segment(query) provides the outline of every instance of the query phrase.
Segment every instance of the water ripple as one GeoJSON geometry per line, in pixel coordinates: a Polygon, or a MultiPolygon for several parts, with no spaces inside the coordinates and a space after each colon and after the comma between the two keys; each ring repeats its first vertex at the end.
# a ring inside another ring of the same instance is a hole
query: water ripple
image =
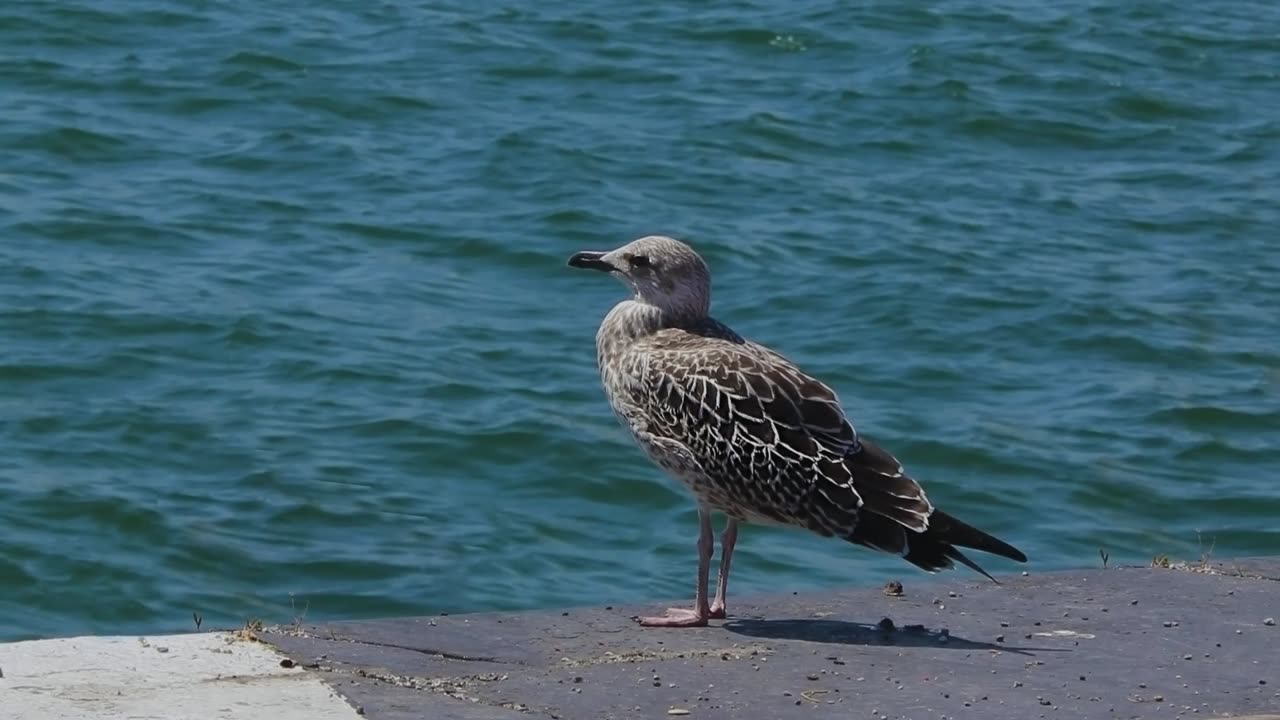
{"type": "MultiPolygon", "coordinates": [[[[1275,5],[1250,1],[1228,8],[1081,3],[915,7],[727,2],[698,11],[639,4],[582,9],[546,5],[478,11],[461,3],[249,6],[69,1],[0,9],[0,79],[13,110],[0,133],[0,300],[0,408],[0,637],[187,629],[193,609],[213,624],[290,620],[629,601],[687,593],[695,515],[682,491],[644,463],[607,411],[593,366],[593,328],[622,287],[566,270],[567,254],[655,231],[691,238],[716,269],[716,311],[746,334],[774,345],[836,386],[860,429],[894,449],[940,505],[1017,543],[1044,569],[1093,563],[1100,543],[1119,561],[1142,561],[1159,552],[1195,556],[1212,541],[1217,557],[1275,552],[1279,505],[1270,489],[1280,376],[1276,188],[1280,123],[1266,116],[1276,81],[1275,5]]],[[[904,572],[900,562],[797,533],[753,527],[740,546],[734,584],[740,592],[864,583],[904,572]]]]}

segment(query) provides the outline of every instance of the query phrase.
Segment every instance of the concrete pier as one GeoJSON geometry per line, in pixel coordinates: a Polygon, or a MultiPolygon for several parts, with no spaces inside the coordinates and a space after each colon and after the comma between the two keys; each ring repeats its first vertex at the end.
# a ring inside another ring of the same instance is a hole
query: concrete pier
{"type": "Polygon", "coordinates": [[[1280,557],[1165,568],[1116,568],[1000,577],[1000,586],[957,571],[937,576],[903,572],[901,595],[879,588],[731,599],[730,618],[699,629],[638,628],[631,616],[660,611],[667,603],[550,612],[462,615],[308,624],[233,635],[208,633],[157,639],[76,639],[0,645],[0,717],[24,720],[60,717],[267,718],[325,718],[513,720],[519,718],[983,718],[987,719],[1236,717],[1280,719],[1280,557]]]}
{"type": "Polygon", "coordinates": [[[662,610],[664,604],[540,613],[468,615],[335,623],[277,630],[266,639],[328,682],[373,720],[563,718],[1006,718],[1013,720],[1044,718],[1280,717],[1280,593],[1280,559],[1257,559],[1185,568],[1119,568],[1006,577],[998,585],[958,572],[935,577],[903,573],[900,597],[878,588],[817,594],[731,599],[730,618],[696,630],[640,628],[630,616],[662,610]]]}
{"type": "Polygon", "coordinates": [[[78,637],[0,644],[0,718],[7,720],[128,720],[152,719],[177,720],[215,719],[224,720],[355,720],[360,716],[318,676],[296,667],[273,648],[236,631],[162,636],[78,637]]]}

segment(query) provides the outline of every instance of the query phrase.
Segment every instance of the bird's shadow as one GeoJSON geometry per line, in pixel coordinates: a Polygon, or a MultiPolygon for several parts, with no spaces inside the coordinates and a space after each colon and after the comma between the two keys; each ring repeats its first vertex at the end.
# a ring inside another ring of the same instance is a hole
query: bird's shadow
{"type": "Polygon", "coordinates": [[[1031,656],[1034,652],[1068,652],[1063,648],[1019,647],[998,643],[979,642],[952,635],[945,629],[934,630],[921,625],[894,626],[883,621],[876,625],[838,620],[818,619],[729,619],[721,626],[727,631],[755,638],[782,640],[794,640],[834,644],[873,646],[948,648],[958,650],[990,650],[1031,656]]]}

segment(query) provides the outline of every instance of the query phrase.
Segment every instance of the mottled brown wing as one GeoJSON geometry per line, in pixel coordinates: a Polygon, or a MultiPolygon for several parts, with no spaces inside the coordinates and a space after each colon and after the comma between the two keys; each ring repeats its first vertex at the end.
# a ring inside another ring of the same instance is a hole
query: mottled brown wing
{"type": "Polygon", "coordinates": [[[868,440],[861,438],[858,449],[844,457],[843,464],[850,474],[854,488],[864,501],[864,508],[876,514],[890,519],[908,529],[917,532],[923,532],[927,529],[930,516],[934,509],[919,484],[913,479],[905,474],[902,466],[893,456],[868,440]]]}
{"type": "MultiPolygon", "coordinates": [[[[891,520],[912,531],[922,532],[928,527],[928,519],[934,510],[923,490],[915,480],[905,474],[901,463],[889,453],[864,438],[855,435],[854,441],[842,454],[843,472],[831,467],[821,473],[836,484],[850,484],[866,510],[891,520]]],[[[886,529],[884,541],[891,547],[881,549],[896,553],[905,552],[906,536],[892,527],[886,529]]],[[[787,358],[764,346],[754,345],[757,350],[772,359],[774,365],[790,367],[790,372],[803,375],[787,358]]],[[[864,522],[864,531],[871,532],[882,523],[864,522]]],[[[829,390],[833,404],[838,402],[834,393],[829,390]]]]}
{"type": "Polygon", "coordinates": [[[802,372],[786,359],[755,344],[668,330],[637,346],[636,356],[644,357],[645,367],[641,373],[643,389],[673,420],[673,432],[710,423],[721,426],[736,437],[725,439],[776,448],[792,456],[815,458],[821,452],[842,456],[859,445],[856,433],[844,415],[834,390],[802,372]]]}
{"type": "MultiPolygon", "coordinates": [[[[932,508],[919,485],[904,473],[896,458],[860,438],[844,414],[834,390],[802,371],[785,357],[765,347],[736,339],[719,339],[677,331],[663,331],[641,347],[645,362],[638,391],[645,394],[658,422],[651,430],[689,446],[706,468],[717,468],[727,455],[738,460],[737,468],[753,481],[776,488],[791,511],[803,511],[805,526],[823,534],[851,537],[859,523],[859,510],[866,510],[893,522],[883,528],[883,538],[867,537],[881,549],[899,553],[907,538],[901,529],[923,532],[932,508]]],[[[872,521],[867,530],[884,525],[872,521]]]]}

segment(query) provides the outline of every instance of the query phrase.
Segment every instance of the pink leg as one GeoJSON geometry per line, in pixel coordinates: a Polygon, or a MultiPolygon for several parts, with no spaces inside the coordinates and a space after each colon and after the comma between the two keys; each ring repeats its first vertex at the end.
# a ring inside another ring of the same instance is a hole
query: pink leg
{"type": "Polygon", "coordinates": [[[732,518],[728,518],[727,523],[721,537],[721,560],[718,578],[716,595],[710,606],[710,618],[726,618],[726,605],[727,587],[732,556],[738,533],[738,522],[732,518]]]}
{"type": "Polygon", "coordinates": [[[710,561],[713,550],[714,541],[711,521],[710,510],[700,506],[698,510],[700,525],[700,530],[697,545],[699,556],[697,589],[695,595],[695,606],[693,610],[678,608],[669,608],[665,615],[656,617],[641,617],[637,619],[640,625],[654,627],[687,627],[706,626],[710,613],[707,594],[710,561]]]}

